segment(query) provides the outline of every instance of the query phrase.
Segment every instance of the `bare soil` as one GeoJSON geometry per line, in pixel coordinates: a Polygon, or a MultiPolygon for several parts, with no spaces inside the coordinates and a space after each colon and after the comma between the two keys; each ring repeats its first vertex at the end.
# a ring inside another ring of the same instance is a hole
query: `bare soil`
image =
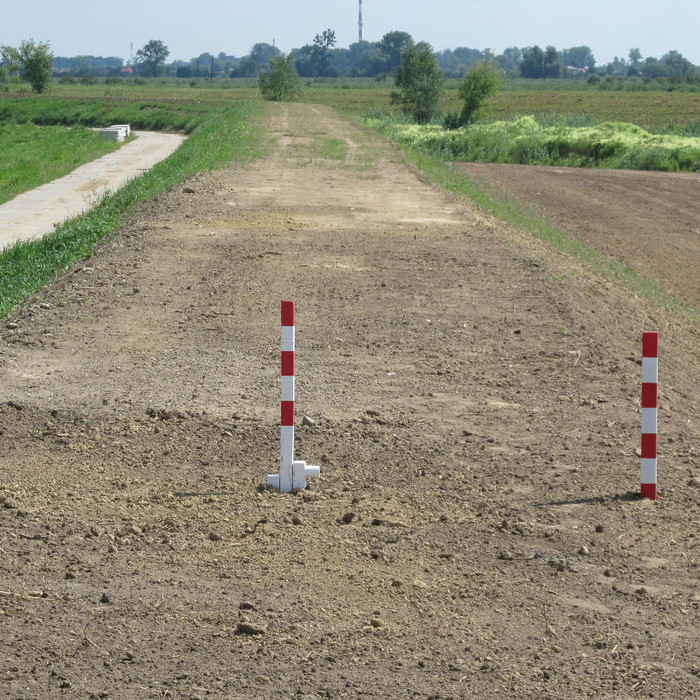
{"type": "Polygon", "coordinates": [[[526,201],[568,233],[575,235],[661,286],[686,302],[700,308],[700,174],[617,170],[598,170],[493,164],[461,163],[459,168],[526,201]]]}
{"type": "Polygon", "coordinates": [[[405,163],[399,150],[327,109],[310,105],[272,105],[265,116],[273,142],[269,156],[251,166],[198,175],[148,206],[91,259],[39,295],[0,330],[0,696],[14,699],[77,698],[600,698],[696,698],[700,673],[699,328],[639,298],[433,187],[405,163]],[[279,302],[297,300],[297,414],[313,420],[298,430],[297,456],[322,467],[321,479],[305,492],[283,495],[265,488],[266,475],[277,470],[279,379],[279,302]],[[660,500],[637,499],[641,330],[661,331],[660,500]],[[348,141],[346,160],[325,160],[317,155],[330,137],[348,141]]]}

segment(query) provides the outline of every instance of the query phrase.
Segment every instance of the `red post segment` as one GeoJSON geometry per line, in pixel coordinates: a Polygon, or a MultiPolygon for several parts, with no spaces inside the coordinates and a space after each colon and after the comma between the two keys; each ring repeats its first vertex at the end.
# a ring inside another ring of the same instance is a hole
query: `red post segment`
{"type": "Polygon", "coordinates": [[[658,332],[643,332],[643,341],[642,356],[648,358],[658,358],[658,332]]]}
{"type": "Polygon", "coordinates": [[[653,484],[641,484],[641,490],[640,494],[641,498],[644,498],[652,500],[657,500],[657,486],[654,482],[653,484]]]}
{"type": "Polygon", "coordinates": [[[282,376],[295,376],[295,351],[281,351],[281,372],[282,376]]]}
{"type": "Polygon", "coordinates": [[[287,426],[287,427],[295,425],[295,401],[281,401],[281,426],[287,426]]]}
{"type": "Polygon", "coordinates": [[[285,301],[281,301],[281,326],[295,326],[295,302],[285,301]]]}

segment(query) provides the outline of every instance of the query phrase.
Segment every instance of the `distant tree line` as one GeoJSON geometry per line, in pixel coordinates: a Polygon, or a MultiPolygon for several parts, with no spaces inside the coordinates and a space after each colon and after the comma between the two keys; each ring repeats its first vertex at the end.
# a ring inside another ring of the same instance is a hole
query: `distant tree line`
{"type": "Polygon", "coordinates": [[[118,57],[108,57],[84,55],[72,57],[55,57],[53,68],[54,75],[61,76],[69,73],[75,77],[81,77],[88,74],[99,76],[116,75],[121,74],[121,70],[124,65],[123,59],[118,57]]]}
{"type": "MultiPolygon", "coordinates": [[[[638,48],[631,48],[626,58],[617,57],[606,65],[598,65],[590,47],[583,45],[560,50],[553,46],[509,47],[498,54],[491,50],[460,47],[434,52],[437,62],[445,77],[462,79],[475,66],[485,61],[498,66],[503,76],[544,80],[556,78],[635,77],[645,79],[700,80],[700,69],[674,49],[659,58],[643,56],[638,48]]],[[[97,56],[51,57],[54,77],[82,78],[130,75],[145,77],[213,78],[228,77],[258,78],[282,52],[270,43],[256,43],[246,55],[238,57],[222,51],[216,54],[206,52],[190,59],[167,62],[169,49],[161,40],[151,40],[136,53],[132,62],[125,63],[121,58],[97,56]]],[[[337,48],[335,31],[328,29],[316,35],[311,42],[290,52],[299,76],[303,78],[364,77],[382,81],[396,76],[401,63],[401,56],[414,42],[411,35],[402,31],[390,31],[377,42],[362,41],[353,43],[347,48],[337,48]]],[[[18,57],[7,50],[0,64],[0,76],[17,75],[18,57]]]]}

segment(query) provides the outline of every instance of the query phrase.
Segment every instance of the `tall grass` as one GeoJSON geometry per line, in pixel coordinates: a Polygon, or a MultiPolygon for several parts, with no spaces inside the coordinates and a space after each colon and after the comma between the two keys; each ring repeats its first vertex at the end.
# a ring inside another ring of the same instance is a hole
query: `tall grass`
{"type": "MultiPolygon", "coordinates": [[[[57,227],[54,232],[36,241],[19,243],[0,252],[0,318],[9,315],[20,303],[81,260],[92,255],[97,244],[118,227],[145,202],[156,197],[194,173],[215,168],[231,162],[242,162],[260,154],[262,147],[261,132],[253,125],[253,119],[260,108],[259,104],[252,102],[238,102],[203,117],[189,138],[175,153],[148,172],[105,199],[92,211],[57,227]]],[[[115,117],[122,114],[118,105],[113,112],[105,111],[111,124],[120,120],[115,117]]]]}
{"type": "Polygon", "coordinates": [[[501,163],[678,171],[700,171],[700,138],[671,135],[654,135],[630,123],[605,122],[593,125],[570,126],[565,123],[544,123],[531,116],[524,116],[514,120],[479,124],[454,130],[447,130],[441,127],[397,124],[390,127],[393,140],[454,160],[501,163]]]}
{"type": "Polygon", "coordinates": [[[135,129],[166,131],[178,131],[190,133],[214,112],[224,113],[230,101],[213,104],[192,99],[173,101],[154,99],[137,100],[122,98],[62,98],[50,96],[46,97],[5,97],[0,102],[0,121],[19,124],[28,123],[39,125],[79,125],[91,127],[102,127],[115,123],[128,123],[135,129]]]}
{"type": "Polygon", "coordinates": [[[18,124],[0,123],[0,205],[21,193],[69,173],[77,167],[119,148],[119,144],[112,140],[101,138],[96,132],[80,127],[71,129],[66,127],[38,127],[33,124],[18,124]]]}

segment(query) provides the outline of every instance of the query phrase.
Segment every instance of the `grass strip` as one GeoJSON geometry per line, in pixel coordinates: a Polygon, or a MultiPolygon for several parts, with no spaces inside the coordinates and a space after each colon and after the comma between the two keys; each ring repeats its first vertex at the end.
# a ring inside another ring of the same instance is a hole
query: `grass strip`
{"type": "Polygon", "coordinates": [[[0,121],[19,124],[28,123],[39,125],[79,125],[91,127],[104,127],[113,124],[129,124],[134,129],[161,131],[178,131],[190,134],[215,112],[223,114],[232,102],[216,103],[192,99],[175,101],[164,99],[137,99],[106,97],[101,98],[61,97],[51,95],[28,97],[4,97],[0,102],[0,121]]]}
{"type": "Polygon", "coordinates": [[[95,132],[82,127],[39,127],[33,124],[0,124],[0,204],[8,201],[21,193],[68,174],[81,165],[92,161],[99,157],[118,149],[120,145],[116,141],[102,138],[95,132]]]}
{"type": "Polygon", "coordinates": [[[530,114],[511,121],[480,123],[454,130],[435,125],[394,124],[391,138],[403,144],[413,146],[460,161],[467,161],[579,167],[596,167],[643,170],[674,171],[700,171],[700,138],[666,134],[652,134],[631,123],[607,122],[572,125],[572,118],[563,118],[559,121],[537,119],[530,114]]]}
{"type": "Polygon", "coordinates": [[[410,146],[402,146],[407,158],[427,175],[429,179],[448,190],[473,202],[483,211],[513,227],[547,243],[558,250],[585,264],[597,272],[630,290],[694,321],[700,321],[700,315],[697,310],[664,289],[658,284],[644,277],[577,238],[566,233],[532,207],[507,193],[464,173],[458,172],[451,161],[410,146]]]}
{"type": "Polygon", "coordinates": [[[204,120],[178,150],[151,170],[103,200],[95,209],[56,227],[55,231],[38,240],[19,243],[0,252],[0,318],[6,317],[30,296],[61,275],[81,260],[91,256],[99,242],[125,222],[138,208],[196,172],[215,169],[231,162],[243,163],[262,154],[263,140],[261,130],[252,122],[261,105],[254,102],[232,103],[223,111],[204,120]]]}

